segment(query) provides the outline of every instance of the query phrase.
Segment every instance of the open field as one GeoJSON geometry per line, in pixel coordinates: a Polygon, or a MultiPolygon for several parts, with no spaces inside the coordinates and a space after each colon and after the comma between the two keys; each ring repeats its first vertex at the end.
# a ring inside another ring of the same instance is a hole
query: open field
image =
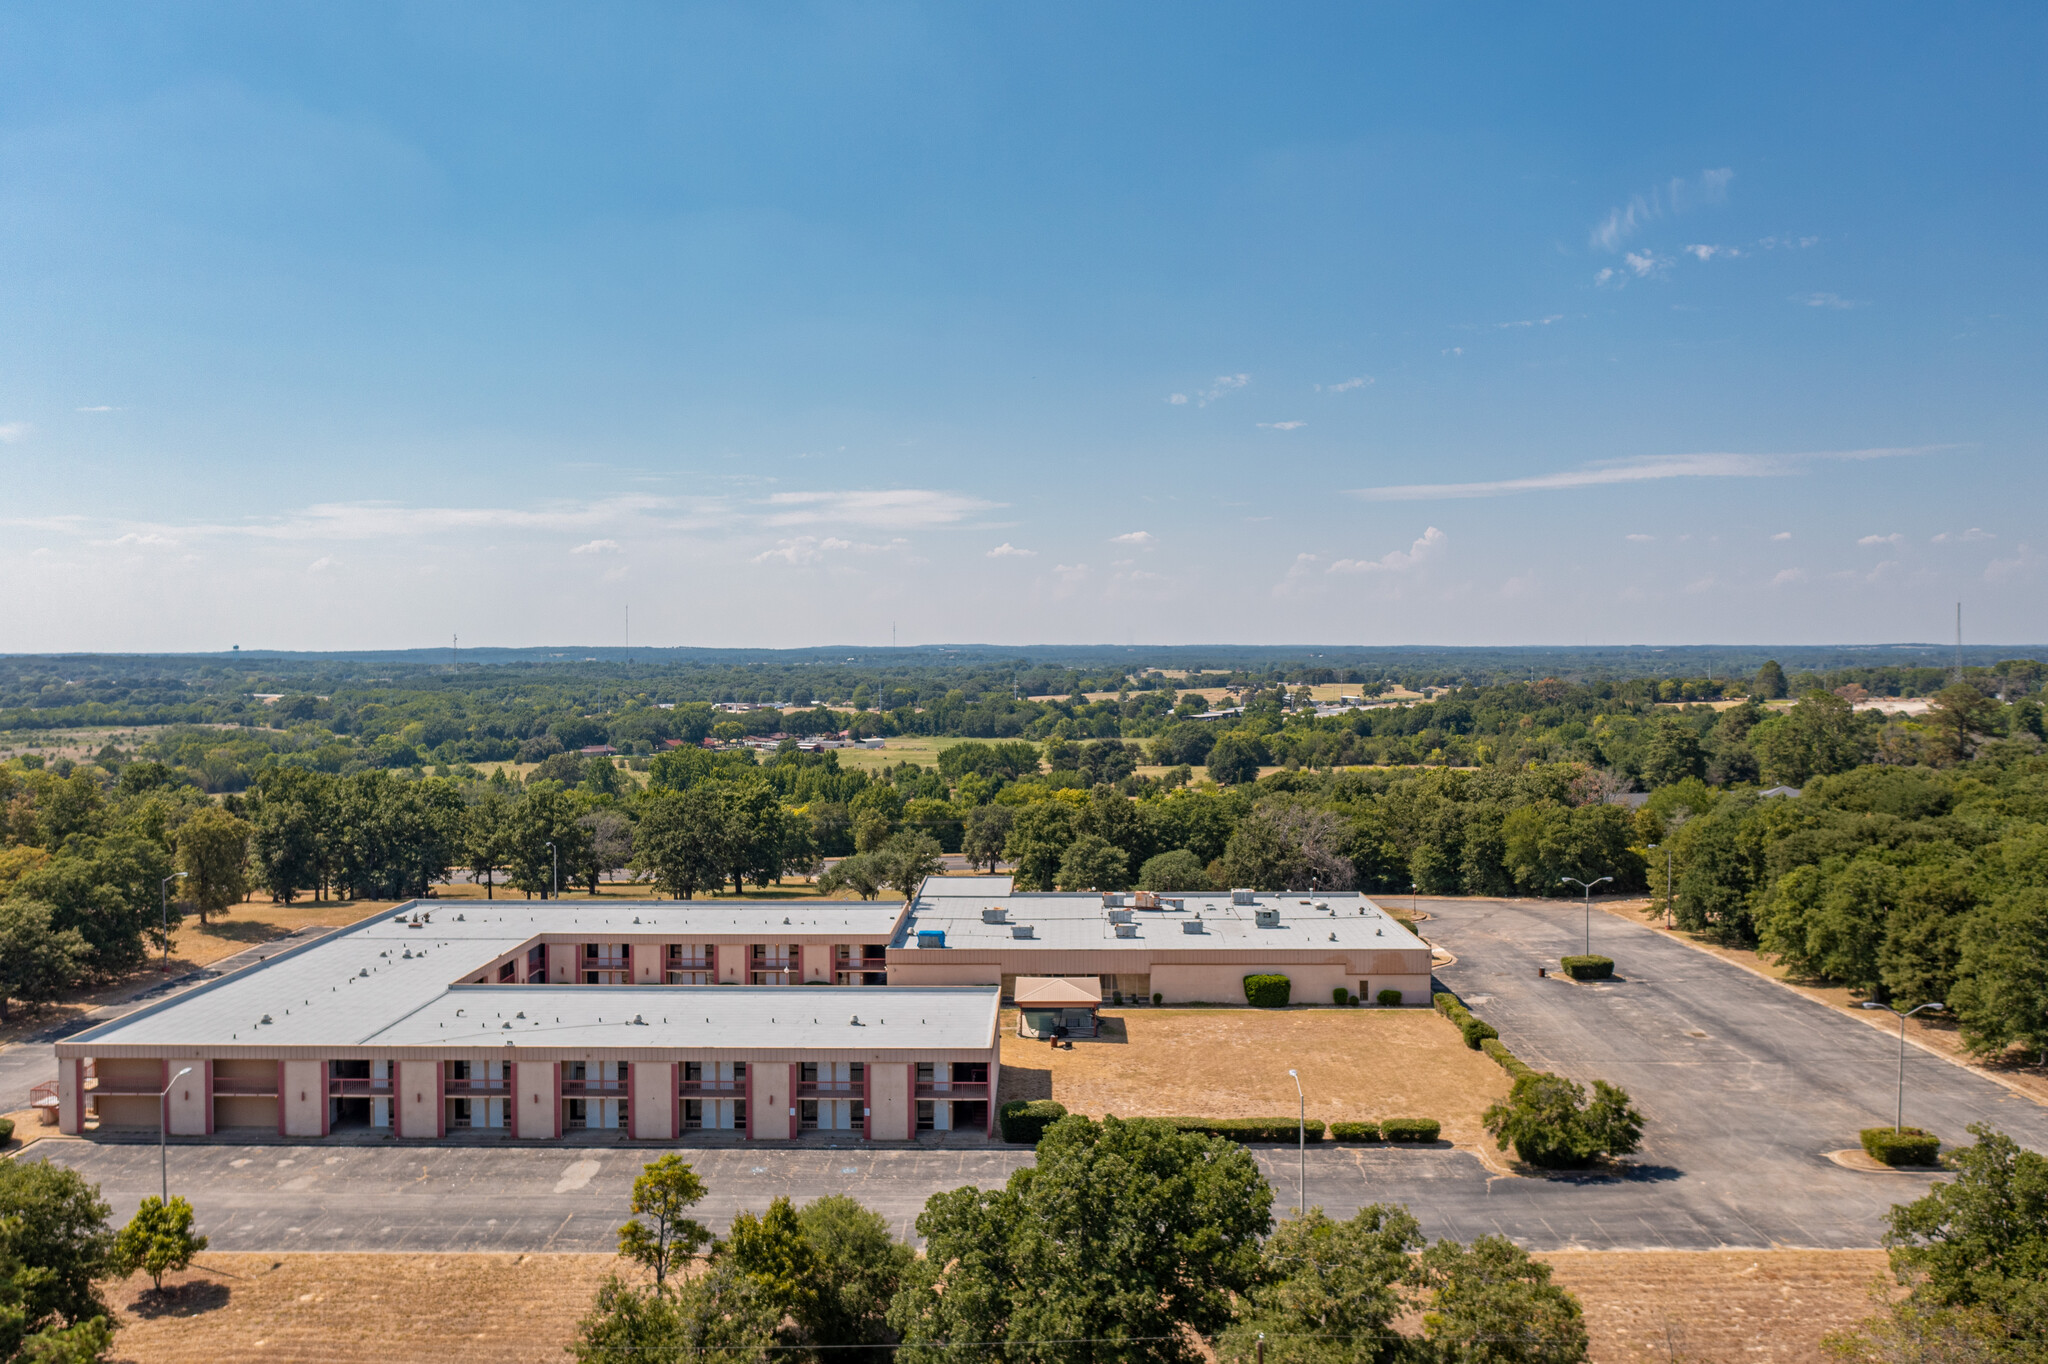
{"type": "MultiPolygon", "coordinates": [[[[612,1255],[206,1254],[200,1268],[167,1277],[163,1301],[146,1296],[150,1281],[141,1275],[109,1288],[122,1322],[112,1357],[141,1364],[291,1364],[437,1364],[446,1359],[557,1361],[600,1282],[624,1265],[612,1255]]],[[[1869,1314],[1868,1285],[1883,1272],[1884,1256],[1876,1251],[1765,1251],[1692,1253],[1562,1252],[1545,1255],[1560,1282],[1583,1299],[1595,1364],[1678,1359],[1700,1364],[1761,1360],[1777,1364],[1820,1364],[1820,1338],[1869,1314]]]]}
{"type": "Polygon", "coordinates": [[[969,740],[954,737],[904,736],[887,738],[883,749],[848,748],[827,751],[836,753],[841,766],[846,769],[871,770],[908,761],[925,766],[935,766],[940,752],[949,747],[969,740]]]}
{"type": "Polygon", "coordinates": [[[1428,1116],[1444,1123],[1444,1138],[1468,1149],[1491,1148],[1479,1121],[1485,1108],[1508,1093],[1508,1076],[1488,1057],[1466,1048],[1455,1027],[1431,1009],[1147,1009],[1103,1010],[1104,1037],[1075,1040],[1071,1051],[1016,1036],[1016,1011],[1005,1010],[1001,1061],[1003,1098],[1052,1097],[1077,1113],[1134,1116],[1264,1117],[1296,1114],[1299,1100],[1288,1069],[1299,1069],[1310,1117],[1326,1121],[1428,1116]]]}

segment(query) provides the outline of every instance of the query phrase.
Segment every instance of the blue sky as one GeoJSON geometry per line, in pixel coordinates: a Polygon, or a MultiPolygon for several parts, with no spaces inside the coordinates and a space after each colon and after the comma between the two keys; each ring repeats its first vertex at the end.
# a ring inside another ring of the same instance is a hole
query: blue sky
{"type": "Polygon", "coordinates": [[[2042,641],[2044,103],[2036,74],[2048,13],[2031,6],[1210,6],[20,6],[0,11],[0,573],[0,648],[117,650],[620,642],[725,645],[901,642],[1831,642],[1944,638],[1961,599],[1972,641],[2042,641]]]}

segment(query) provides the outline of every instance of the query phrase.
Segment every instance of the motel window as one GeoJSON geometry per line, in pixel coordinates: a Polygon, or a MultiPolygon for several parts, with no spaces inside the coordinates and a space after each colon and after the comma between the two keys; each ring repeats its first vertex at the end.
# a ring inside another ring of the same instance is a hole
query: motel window
{"type": "Polygon", "coordinates": [[[545,945],[537,945],[530,948],[527,955],[527,970],[526,977],[529,982],[545,982],[547,974],[547,949],[545,945]]]}
{"type": "Polygon", "coordinates": [[[499,965],[497,979],[500,983],[509,982],[515,979],[517,971],[517,959],[509,959],[499,965]]]}

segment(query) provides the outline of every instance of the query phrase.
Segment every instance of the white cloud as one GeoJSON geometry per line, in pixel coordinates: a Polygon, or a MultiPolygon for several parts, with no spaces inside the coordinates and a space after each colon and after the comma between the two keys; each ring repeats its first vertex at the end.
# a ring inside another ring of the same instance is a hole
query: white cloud
{"type": "Polygon", "coordinates": [[[1407,551],[1392,551],[1374,560],[1340,559],[1332,562],[1326,571],[1330,573],[1405,573],[1438,556],[1447,542],[1447,536],[1437,527],[1431,526],[1413,542],[1407,551]]]}
{"type": "Polygon", "coordinates": [[[1595,287],[1605,287],[1619,279],[1618,272],[1611,268],[1602,268],[1595,275],[1595,287]]]}
{"type": "Polygon", "coordinates": [[[2021,543],[2011,557],[1992,561],[1987,565],[1983,575],[1986,581],[1997,582],[2030,572],[2036,565],[2037,560],[2028,545],[2021,543]]]}
{"type": "Polygon", "coordinates": [[[1792,296],[1790,301],[1808,307],[1838,310],[1848,310],[1864,306],[1860,301],[1845,299],[1833,293],[1825,292],[1813,292],[1792,296]]]}
{"type": "Polygon", "coordinates": [[[1603,462],[1579,469],[1509,479],[1449,484],[1387,486],[1349,490],[1351,495],[1374,501],[1404,501],[1483,497],[1692,477],[1772,477],[1793,474],[1805,463],[1816,461],[1858,461],[1923,454],[1951,448],[1947,445],[1773,454],[1707,453],[1645,457],[1603,462]]]}
{"type": "Polygon", "coordinates": [[[1652,543],[1656,537],[1650,534],[1638,533],[1631,533],[1624,536],[1627,541],[1633,543],[1652,543]]]}
{"type": "Polygon", "coordinates": [[[1624,262],[1637,278],[1646,278],[1663,272],[1668,269],[1671,263],[1670,259],[1658,256],[1652,252],[1629,252],[1624,255],[1624,262]]]}
{"type": "Polygon", "coordinates": [[[1771,541],[1776,542],[1789,542],[1794,538],[1792,532],[1786,531],[1781,531],[1770,536],[1771,541]]]}
{"type": "Polygon", "coordinates": [[[313,574],[321,574],[329,571],[338,565],[339,561],[332,556],[323,556],[308,565],[307,572],[313,574]]]}
{"type": "Polygon", "coordinates": [[[1961,533],[1942,532],[1932,537],[1931,543],[1940,544],[1953,542],[1970,543],[1981,543],[1996,540],[1996,535],[1977,527],[1973,527],[1961,533]]]}
{"type": "Polygon", "coordinates": [[[1089,565],[1085,563],[1079,563],[1072,565],[1059,564],[1054,566],[1053,573],[1070,582],[1077,582],[1087,577],[1090,571],[1089,565]]]}
{"type": "Polygon", "coordinates": [[[1322,385],[1315,385],[1316,391],[1336,393],[1349,392],[1372,384],[1376,381],[1368,376],[1358,376],[1326,386],[1322,385]]]}
{"type": "Polygon", "coordinates": [[[621,551],[621,544],[615,539],[595,539],[572,548],[569,552],[578,555],[614,553],[621,551]]]}
{"type": "Polygon", "coordinates": [[[1800,568],[1789,568],[1778,571],[1771,580],[1772,586],[1786,586],[1806,581],[1808,576],[1805,570],[1800,568]]]}
{"type": "Polygon", "coordinates": [[[1819,242],[1820,238],[1816,236],[1790,237],[1766,236],[1756,244],[1764,250],[1783,249],[1793,250],[1810,248],[1819,242]]]}
{"type": "Polygon", "coordinates": [[[764,523],[774,527],[832,524],[856,525],[884,529],[907,529],[951,524],[999,505],[964,494],[928,489],[901,489],[877,491],[820,491],[775,493],[766,500],[771,509],[764,523]]]}
{"type": "Polygon", "coordinates": [[[1704,244],[1688,244],[1681,248],[1684,252],[1692,255],[1699,261],[1703,263],[1719,258],[1730,259],[1742,257],[1745,253],[1738,248],[1724,245],[1704,244]]]}
{"type": "Polygon", "coordinates": [[[102,413],[116,411],[121,409],[108,405],[79,406],[73,410],[78,413],[102,413]]]}
{"type": "Polygon", "coordinates": [[[1646,192],[1634,195],[1624,204],[1614,209],[1594,227],[1590,236],[1590,245],[1611,252],[1617,251],[1643,227],[1668,215],[1680,215],[1700,206],[1722,202],[1734,174],[1731,168],[1707,169],[1694,179],[1674,178],[1646,192]]]}
{"type": "Polygon", "coordinates": [[[1168,397],[1167,402],[1174,405],[1184,405],[1189,401],[1187,395],[1182,393],[1174,393],[1168,397]]]}
{"type": "Polygon", "coordinates": [[[1148,548],[1156,544],[1156,537],[1147,531],[1139,530],[1118,535],[1110,538],[1109,543],[1130,544],[1148,548]]]}
{"type": "Polygon", "coordinates": [[[1263,422],[1256,424],[1262,429],[1267,429],[1283,431],[1291,431],[1304,427],[1307,423],[1302,420],[1289,420],[1277,422],[1263,422]]]}
{"type": "Polygon", "coordinates": [[[1496,329],[1525,329],[1537,327],[1546,327],[1564,319],[1565,314],[1554,314],[1538,318],[1504,322],[1493,324],[1496,329]]]}
{"type": "Polygon", "coordinates": [[[1019,548],[1008,542],[1005,542],[988,551],[985,557],[994,558],[1025,558],[1036,557],[1036,551],[1019,548]]]}
{"type": "Polygon", "coordinates": [[[1464,353],[1462,347],[1451,347],[1440,352],[1445,355],[1456,357],[1461,357],[1464,353]]]}
{"type": "Polygon", "coordinates": [[[1198,406],[1205,406],[1231,393],[1245,388],[1251,382],[1251,378],[1246,372],[1229,375],[1221,375],[1212,380],[1208,387],[1196,390],[1196,401],[1198,406]]]}
{"type": "Polygon", "coordinates": [[[31,424],[26,422],[0,423],[0,443],[16,443],[26,438],[32,430],[31,424]]]}
{"type": "Polygon", "coordinates": [[[1904,537],[1899,532],[1886,535],[1871,534],[1859,538],[1856,543],[1860,546],[1867,547],[1881,545],[1895,545],[1903,542],[1904,537]]]}
{"type": "Polygon", "coordinates": [[[180,542],[168,535],[155,532],[129,532],[110,540],[100,541],[94,543],[112,546],[175,546],[180,542]]]}

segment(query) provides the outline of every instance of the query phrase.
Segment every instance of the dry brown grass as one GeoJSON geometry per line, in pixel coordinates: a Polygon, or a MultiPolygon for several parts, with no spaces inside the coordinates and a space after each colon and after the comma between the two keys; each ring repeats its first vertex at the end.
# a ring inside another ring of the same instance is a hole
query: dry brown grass
{"type": "MultiPolygon", "coordinates": [[[[167,1276],[165,1298],[155,1299],[143,1275],[111,1286],[108,1297],[121,1311],[113,1358],[150,1364],[440,1364],[447,1360],[558,1361],[601,1280],[625,1266],[611,1255],[207,1254],[193,1271],[167,1276]]],[[[1821,1338],[1870,1314],[1869,1288],[1885,1271],[1881,1251],[1704,1252],[1558,1252],[1541,1255],[1584,1304],[1595,1364],[1729,1364],[1760,1359],[1776,1364],[1821,1364],[1821,1338]]]]}
{"type": "Polygon", "coordinates": [[[121,1311],[113,1358],[145,1364],[406,1364],[466,1360],[557,1362],[604,1276],[625,1267],[611,1255],[208,1254],[201,1257],[204,1267],[166,1277],[165,1300],[155,1301],[146,1275],[112,1285],[108,1297],[121,1311]]]}
{"type": "Polygon", "coordinates": [[[1761,1360],[1776,1364],[1819,1364],[1829,1358],[1821,1344],[1823,1336],[1849,1327],[1876,1310],[1869,1295],[1873,1284],[1886,1274],[1886,1257],[1880,1250],[1851,1251],[1553,1252],[1539,1256],[1553,1266],[1556,1281],[1579,1296],[1585,1310],[1595,1364],[1699,1364],[1761,1360]]]}
{"type": "Polygon", "coordinates": [[[1264,1117],[1295,1114],[1299,1102],[1288,1069],[1300,1070],[1310,1116],[1327,1121],[1429,1116],[1443,1123],[1445,1139],[1474,1150],[1485,1140],[1479,1115],[1511,1087],[1505,1073],[1484,1054],[1467,1049],[1454,1026],[1430,1009],[1104,1009],[1105,1037],[1075,1042],[1070,1052],[1016,1036],[1015,1010],[1005,1010],[1001,1061],[1003,1098],[1052,1097],[1076,1113],[1141,1116],[1264,1117]]]}

